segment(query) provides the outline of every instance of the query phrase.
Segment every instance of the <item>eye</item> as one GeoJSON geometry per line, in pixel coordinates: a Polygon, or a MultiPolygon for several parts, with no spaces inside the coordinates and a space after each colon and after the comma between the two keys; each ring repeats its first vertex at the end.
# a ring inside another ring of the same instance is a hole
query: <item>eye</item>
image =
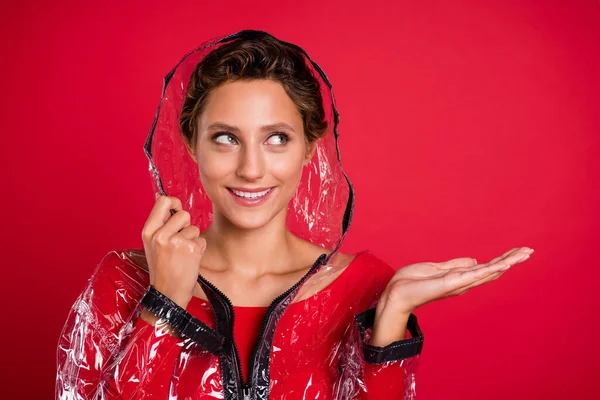
{"type": "Polygon", "coordinates": [[[225,133],[217,133],[217,134],[213,136],[212,140],[217,143],[219,144],[228,145],[233,145],[237,144],[237,140],[236,139],[232,134],[224,132],[225,133]]]}
{"type": "Polygon", "coordinates": [[[282,145],[286,144],[289,140],[289,136],[287,134],[283,133],[278,133],[273,135],[272,135],[267,139],[267,143],[271,145],[282,145]]]}

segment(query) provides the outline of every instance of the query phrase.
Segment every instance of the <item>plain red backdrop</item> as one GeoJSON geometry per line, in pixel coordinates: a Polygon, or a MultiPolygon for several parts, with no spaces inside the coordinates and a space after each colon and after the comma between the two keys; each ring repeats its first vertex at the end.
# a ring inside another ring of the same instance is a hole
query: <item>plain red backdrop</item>
{"type": "Polygon", "coordinates": [[[67,2],[53,5],[23,1],[1,6],[1,70],[3,79],[0,158],[2,174],[2,304],[0,397],[4,399],[48,399],[53,397],[56,343],[69,309],[103,254],[114,249],[141,247],[141,228],[154,201],[143,145],[159,101],[163,77],[185,53],[207,39],[245,29],[262,29],[305,48],[331,78],[341,116],[340,141],[344,166],[357,189],[355,216],[343,250],[349,252],[369,248],[394,266],[469,256],[484,262],[515,246],[530,246],[536,250],[530,260],[509,270],[499,279],[462,295],[426,305],[416,311],[426,338],[418,373],[418,399],[592,399],[597,388],[599,350],[597,234],[599,224],[600,4],[596,1],[472,1],[380,1],[361,3],[318,1],[286,4],[280,1],[253,2],[67,2]]]}

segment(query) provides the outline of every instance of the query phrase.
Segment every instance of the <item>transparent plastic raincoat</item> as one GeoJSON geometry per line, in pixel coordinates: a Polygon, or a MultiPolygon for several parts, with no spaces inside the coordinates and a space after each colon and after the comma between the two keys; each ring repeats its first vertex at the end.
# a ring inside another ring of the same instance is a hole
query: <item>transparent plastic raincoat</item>
{"type": "MultiPolygon", "coordinates": [[[[338,117],[329,81],[321,69],[302,49],[290,43],[282,42],[301,51],[321,87],[329,130],[319,141],[311,162],[305,167],[300,184],[288,207],[287,227],[299,237],[333,251],[321,255],[310,269],[298,282],[272,301],[266,312],[259,335],[251,356],[248,379],[242,379],[239,353],[233,338],[235,312],[230,300],[216,287],[199,274],[198,281],[208,299],[203,310],[204,316],[181,307],[149,285],[148,269],[143,250],[119,250],[108,253],[100,262],[86,287],[72,307],[58,343],[56,399],[221,399],[232,400],[287,399],[415,399],[415,373],[424,338],[413,314],[409,317],[407,338],[380,348],[369,344],[378,299],[396,270],[368,251],[361,252],[349,265],[338,260],[338,249],[351,223],[354,197],[352,185],[342,169],[338,145],[338,117]],[[160,319],[154,326],[138,317],[144,307],[160,319]],[[332,274],[341,274],[324,288],[312,293],[318,283],[332,274]]],[[[191,217],[191,222],[204,231],[212,220],[212,205],[201,184],[197,166],[187,152],[178,123],[189,79],[196,65],[210,51],[231,41],[264,37],[267,33],[259,31],[242,31],[225,37],[211,40],[186,55],[165,78],[161,100],[144,148],[149,160],[153,185],[157,192],[179,198],[191,217]]]]}

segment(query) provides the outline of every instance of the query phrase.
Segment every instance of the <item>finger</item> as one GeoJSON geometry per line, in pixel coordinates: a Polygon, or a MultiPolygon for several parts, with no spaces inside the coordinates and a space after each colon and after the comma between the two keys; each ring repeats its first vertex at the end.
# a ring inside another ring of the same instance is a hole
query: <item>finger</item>
{"type": "Polygon", "coordinates": [[[486,277],[476,281],[471,284],[464,287],[456,290],[452,292],[448,293],[447,297],[453,296],[460,295],[464,293],[474,287],[479,286],[485,283],[498,279],[505,271],[499,271],[501,272],[493,273],[491,274],[486,277]]]}
{"type": "MultiPolygon", "coordinates": [[[[480,269],[480,268],[493,266],[497,264],[501,266],[511,266],[524,261],[528,258],[528,253],[533,250],[523,247],[525,248],[514,248],[506,252],[501,256],[487,263],[469,265],[468,258],[456,259],[461,261],[453,263],[455,265],[449,264],[445,266],[451,272],[466,272],[472,270],[480,269]],[[524,250],[528,249],[529,251],[524,250]]],[[[453,259],[448,262],[454,261],[453,259]]]]}
{"type": "Polygon", "coordinates": [[[206,248],[206,241],[205,239],[201,237],[198,237],[191,240],[195,243],[195,252],[196,250],[199,254],[203,254],[206,248]]]}
{"type": "Polygon", "coordinates": [[[193,225],[188,225],[176,234],[175,237],[176,237],[182,240],[191,240],[195,238],[199,237],[200,231],[200,230],[197,226],[193,225]]]}
{"type": "Polygon", "coordinates": [[[494,265],[501,265],[507,267],[513,266],[526,260],[530,257],[528,251],[523,251],[522,249],[518,249],[520,250],[515,252],[499,260],[493,264],[488,263],[487,265],[493,266],[494,265]]]}
{"type": "MultiPolygon", "coordinates": [[[[470,266],[468,262],[464,262],[463,265],[457,266],[450,266],[452,271],[463,272],[470,270],[476,269],[481,267],[491,265],[496,262],[498,262],[506,257],[516,253],[521,248],[513,248],[502,255],[487,263],[477,264],[476,262],[471,265],[470,266]]],[[[467,261],[467,258],[463,259],[467,261]]],[[[457,260],[462,260],[461,258],[457,260]]]]}
{"type": "Polygon", "coordinates": [[[514,255],[515,256],[520,255],[519,258],[521,258],[527,254],[530,254],[530,248],[526,247],[518,247],[520,248],[515,248],[508,251],[500,256],[493,259],[489,262],[487,264],[491,265],[491,264],[499,262],[503,260],[514,255]]]}
{"type": "Polygon", "coordinates": [[[469,268],[477,265],[477,261],[473,258],[469,257],[463,257],[461,258],[456,258],[442,262],[437,263],[438,268],[443,269],[469,268]]]}
{"type": "Polygon", "coordinates": [[[482,281],[489,278],[495,274],[503,272],[511,266],[520,262],[525,261],[529,256],[520,252],[508,251],[509,255],[496,263],[490,264],[479,264],[476,268],[459,271],[457,270],[451,270],[443,276],[432,280],[432,284],[438,285],[437,292],[441,294],[444,293],[444,297],[448,297],[450,293],[459,292],[474,284],[478,281],[482,281]]]}
{"type": "Polygon", "coordinates": [[[176,212],[182,210],[182,206],[181,202],[178,198],[169,196],[158,196],[156,202],[149,215],[144,227],[145,235],[151,238],[159,228],[164,225],[171,216],[171,209],[175,210],[176,212]]]}
{"type": "Polygon", "coordinates": [[[446,295],[454,291],[459,291],[478,281],[486,278],[493,274],[503,271],[506,267],[506,264],[496,264],[483,266],[479,268],[462,272],[453,271],[441,278],[437,278],[442,280],[442,285],[444,286],[446,295]]]}
{"type": "MultiPolygon", "coordinates": [[[[476,267],[474,266],[479,266],[476,259],[468,257],[463,257],[461,258],[457,258],[453,259],[443,262],[437,263],[439,268],[444,269],[469,268],[476,267]]],[[[504,253],[502,256],[498,257],[490,262],[496,262],[501,259],[517,251],[522,248],[513,248],[504,253]]]]}
{"type": "Polygon", "coordinates": [[[177,234],[172,238],[175,240],[180,240],[182,244],[188,246],[191,251],[195,253],[203,254],[206,247],[206,240],[202,237],[197,235],[201,232],[195,225],[191,225],[181,230],[182,231],[177,234]]]}
{"type": "MultiPolygon", "coordinates": [[[[471,258],[457,258],[457,259],[446,261],[448,262],[443,263],[445,268],[449,268],[455,270],[459,270],[464,269],[465,271],[471,269],[478,268],[484,264],[477,264],[476,259],[471,259],[475,261],[471,263],[467,261],[471,258]]],[[[496,262],[507,256],[512,254],[519,250],[519,248],[514,248],[509,250],[499,257],[487,263],[487,265],[491,265],[492,262],[496,262]]]]}
{"type": "Polygon", "coordinates": [[[493,273],[464,287],[452,292],[447,295],[449,296],[462,294],[472,288],[497,279],[513,265],[526,261],[530,256],[533,251],[531,248],[527,251],[517,251],[519,250],[523,250],[528,248],[520,248],[514,251],[514,249],[508,252],[503,255],[504,259],[501,259],[501,257],[496,258],[499,264],[497,265],[504,265],[499,272],[493,273]]]}
{"type": "Polygon", "coordinates": [[[163,239],[167,239],[173,236],[178,233],[183,229],[190,225],[191,219],[189,212],[183,210],[179,210],[161,227],[156,231],[155,235],[160,235],[163,239]]]}

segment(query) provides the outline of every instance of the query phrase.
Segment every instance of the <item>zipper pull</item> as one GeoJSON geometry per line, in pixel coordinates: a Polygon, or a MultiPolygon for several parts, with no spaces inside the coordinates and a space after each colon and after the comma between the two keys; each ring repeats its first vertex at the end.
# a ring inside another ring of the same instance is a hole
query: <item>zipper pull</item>
{"type": "Polygon", "coordinates": [[[245,384],[243,386],[243,400],[251,400],[251,388],[245,384]]]}

